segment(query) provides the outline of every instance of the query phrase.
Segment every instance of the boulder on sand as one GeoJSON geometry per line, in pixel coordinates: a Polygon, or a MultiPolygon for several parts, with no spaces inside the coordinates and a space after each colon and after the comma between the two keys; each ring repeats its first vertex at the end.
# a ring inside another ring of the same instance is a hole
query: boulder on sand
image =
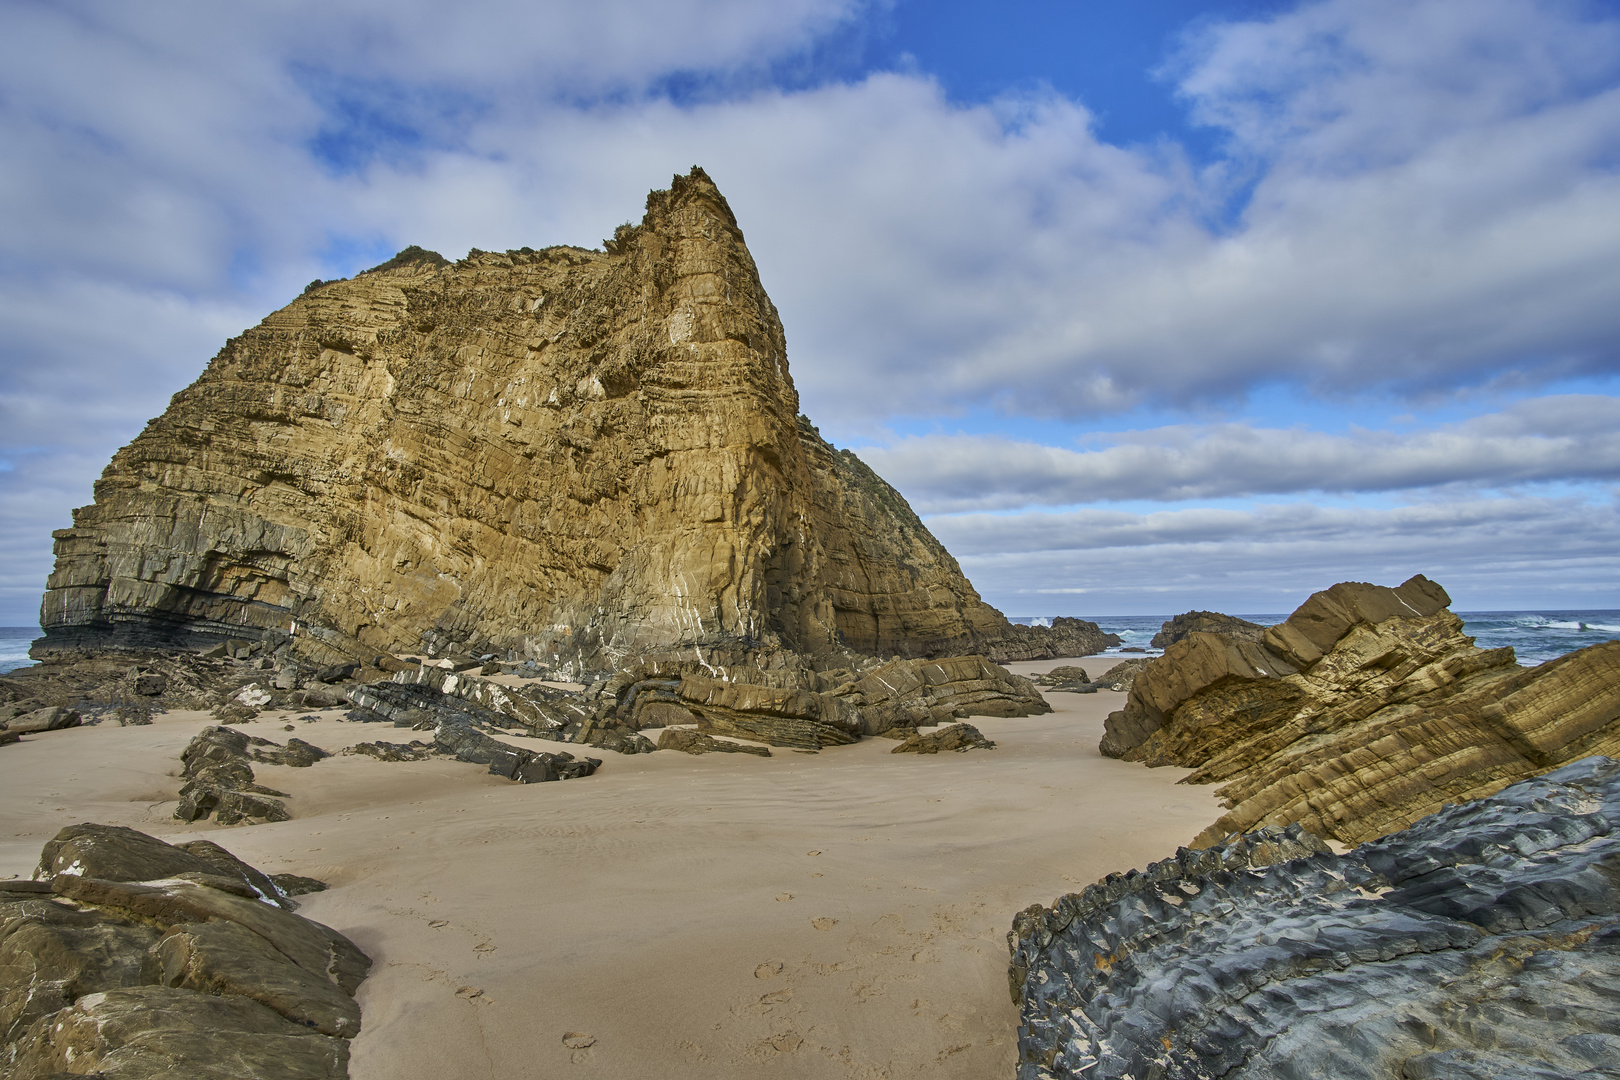
{"type": "Polygon", "coordinates": [[[206,840],[177,847],[130,829],[84,823],[64,829],[44,847],[35,881],[0,881],[0,922],[7,928],[0,946],[0,1038],[8,1047],[0,1071],[18,1080],[82,1074],[140,1080],[184,1075],[236,1080],[339,1080],[347,1076],[348,1042],[360,1029],[361,1011],[354,997],[372,962],[342,934],[292,913],[293,903],[268,877],[206,840]]]}

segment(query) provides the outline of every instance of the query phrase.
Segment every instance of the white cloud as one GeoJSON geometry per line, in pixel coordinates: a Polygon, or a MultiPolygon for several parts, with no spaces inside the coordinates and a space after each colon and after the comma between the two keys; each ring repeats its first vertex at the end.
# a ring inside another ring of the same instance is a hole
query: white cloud
{"type": "Polygon", "coordinates": [[[1244,424],[1180,425],[1141,431],[1095,434],[1087,440],[1113,444],[1101,449],[1075,450],[985,436],[924,435],[860,450],[862,458],[900,489],[922,514],[1127,500],[1168,501],[1239,498],[1302,492],[1351,493],[1385,492],[1453,485],[1499,487],[1526,483],[1579,482],[1620,478],[1620,398],[1595,395],[1562,395],[1522,401],[1502,412],[1412,434],[1357,430],[1341,436],[1300,429],[1260,428],[1244,424]]]}

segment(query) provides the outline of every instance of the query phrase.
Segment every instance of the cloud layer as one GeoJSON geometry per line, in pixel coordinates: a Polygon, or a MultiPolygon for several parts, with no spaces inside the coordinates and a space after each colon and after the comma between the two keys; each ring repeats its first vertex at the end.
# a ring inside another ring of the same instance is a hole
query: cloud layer
{"type": "Polygon", "coordinates": [[[1211,500],[1308,492],[1335,494],[1402,491],[1457,485],[1496,487],[1542,483],[1620,480],[1620,398],[1592,395],[1558,395],[1522,401],[1506,411],[1415,433],[1357,430],[1341,435],[1298,429],[1263,428],[1235,423],[1207,426],[1183,425],[1138,431],[1094,434],[1087,441],[1114,443],[1102,449],[1076,450],[985,436],[917,435],[860,451],[865,461],[908,494],[919,513],[939,513],[1136,500],[1155,501],[1211,500]]]}
{"type": "Polygon", "coordinates": [[[1448,588],[1458,610],[1581,609],[1612,606],[1601,601],[1620,592],[1620,570],[1612,540],[1620,526],[1620,501],[1612,491],[1602,500],[1542,498],[1467,499],[1388,509],[1327,508],[1296,502],[1241,510],[1194,508],[1143,514],[1103,510],[937,518],[929,523],[986,597],[1012,615],[1091,614],[1166,614],[1197,608],[1244,613],[1290,612],[1311,593],[1342,579],[1394,585],[1415,573],[1427,574],[1448,588]]]}
{"type": "Polygon", "coordinates": [[[1165,64],[1166,85],[1222,147],[1206,159],[1172,143],[1116,147],[1098,139],[1087,104],[1041,91],[964,104],[922,71],[863,71],[846,55],[834,71],[819,58],[879,30],[881,0],[683,0],[566,4],[481,0],[450,9],[421,0],[223,5],[184,0],[153,7],[69,0],[0,8],[0,520],[0,612],[27,612],[50,564],[46,535],[84,501],[98,467],[199,370],[225,338],[288,300],[311,278],[351,273],[412,242],[444,251],[600,241],[672,173],[701,162],[731,198],[784,321],[805,409],[835,438],[874,437],[888,421],[994,407],[1007,416],[1090,422],[1145,407],[1188,419],[1078,450],[981,436],[902,440],[870,455],[919,505],[946,512],[1120,499],[1174,500],[1611,481],[1615,462],[1612,398],[1531,398],[1560,379],[1615,380],[1620,331],[1620,19],[1577,0],[1320,0],[1262,21],[1199,23],[1165,64]],[[1386,396],[1424,407],[1482,394],[1491,415],[1426,431],[1330,433],[1292,427],[1286,416],[1222,423],[1258,387],[1320,398],[1386,396]]]}

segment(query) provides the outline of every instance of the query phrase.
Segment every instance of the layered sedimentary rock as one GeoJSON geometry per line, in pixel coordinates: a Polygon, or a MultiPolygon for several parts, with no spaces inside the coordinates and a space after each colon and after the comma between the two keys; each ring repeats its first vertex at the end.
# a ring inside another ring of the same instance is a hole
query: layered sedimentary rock
{"type": "Polygon", "coordinates": [[[0,1075],[9,1080],[39,1080],[72,1074],[132,1080],[181,1076],[250,1080],[339,1080],[347,1075],[348,1042],[360,1029],[361,1013],[354,996],[371,963],[343,934],[294,914],[289,893],[325,887],[309,879],[291,879],[287,888],[206,840],[175,847],[129,829],[87,824],[66,828],[45,846],[35,881],[0,881],[0,1075]]]}
{"type": "Polygon", "coordinates": [[[55,534],[57,563],[43,605],[40,656],[77,648],[192,645],[230,638],[290,641],[317,665],[405,650],[505,652],[601,671],[648,647],[757,641],[819,656],[842,646],[868,654],[914,656],[979,651],[1010,659],[1095,650],[1096,627],[1013,628],[979,596],[899,494],[848,451],[834,450],[798,412],[783,329],[725,199],[700,169],[649,196],[641,225],[622,227],[603,252],[568,247],[473,254],[456,263],[414,250],[350,280],[320,284],[223,347],[196,382],[113,459],[71,527],[55,534]]]}
{"type": "Polygon", "coordinates": [[[1186,638],[1195,632],[1214,633],[1237,639],[1259,641],[1267,627],[1237,617],[1209,611],[1195,610],[1174,617],[1162,624],[1161,629],[1150,641],[1151,647],[1162,649],[1186,638]]]}
{"type": "Polygon", "coordinates": [[[636,734],[643,729],[695,725],[700,731],[799,749],[848,744],[873,734],[905,739],[919,728],[970,716],[1021,717],[1052,711],[1033,683],[977,656],[867,663],[860,669],[817,670],[802,657],[777,651],[762,666],[752,663],[721,667],[672,654],[655,655],[578,693],[532,684],[508,686],[475,675],[419,666],[397,673],[391,682],[353,687],[348,694],[358,707],[350,716],[426,730],[458,717],[486,730],[516,727],[532,736],[626,752],[651,750],[653,744],[636,734]]]}
{"type": "Polygon", "coordinates": [[[1510,787],[1489,799],[1454,807],[1339,857],[1300,830],[1272,830],[1202,851],[1190,851],[1022,913],[1010,934],[1012,995],[1021,1008],[1018,1078],[1282,1080],[1286,1078],[1477,1080],[1616,1076],[1620,1056],[1620,835],[1620,762],[1596,756],[1510,787]]]}
{"type": "Polygon", "coordinates": [[[1593,753],[1620,754],[1620,641],[1594,646],[1530,669],[1517,666],[1511,648],[1480,650],[1451,611],[1445,590],[1420,575],[1396,588],[1344,582],[1314,596],[1258,642],[1196,632],[1141,669],[1124,708],[1108,717],[1102,753],[1154,765],[1173,764],[1196,770],[1185,782],[1217,783],[1230,811],[1196,839],[1201,845],[1261,826],[1300,823],[1313,832],[1351,844],[1371,839],[1423,818],[1444,804],[1489,796],[1508,784],[1593,753]]]}

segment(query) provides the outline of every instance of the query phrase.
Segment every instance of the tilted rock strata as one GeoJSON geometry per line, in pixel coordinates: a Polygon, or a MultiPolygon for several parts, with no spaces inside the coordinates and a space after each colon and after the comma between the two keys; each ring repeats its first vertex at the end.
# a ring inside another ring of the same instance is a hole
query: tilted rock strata
{"type": "Polygon", "coordinates": [[[1055,617],[1049,626],[1035,626],[1012,624],[980,641],[974,650],[997,664],[1061,657],[1073,657],[1093,655],[1120,644],[1122,639],[1117,635],[1102,631],[1096,623],[1071,617],[1055,617]]]}
{"type": "Polygon", "coordinates": [[[1620,761],[1596,756],[1509,788],[1492,798],[1454,807],[1342,856],[1310,850],[1309,834],[1277,832],[1171,858],[1019,915],[1012,935],[1010,980],[1020,1009],[1019,1080],[1131,1078],[1265,1080],[1314,1076],[1351,1080],[1397,1077],[1466,1080],[1613,1076],[1620,1057],[1620,880],[1613,868],[1620,864],[1620,761]],[[1273,848],[1254,859],[1256,840],[1273,848]]]}
{"type": "Polygon", "coordinates": [[[1196,770],[1185,783],[1217,783],[1230,811],[1195,841],[1206,845],[1262,825],[1302,824],[1313,832],[1349,843],[1372,839],[1426,816],[1445,804],[1491,795],[1509,783],[1593,753],[1620,753],[1620,643],[1604,643],[1528,670],[1515,664],[1512,649],[1479,650],[1451,611],[1444,591],[1420,575],[1396,589],[1349,582],[1317,594],[1258,643],[1195,633],[1138,673],[1124,709],[1108,717],[1102,753],[1154,765],[1173,764],[1196,770]]]}
{"type": "Polygon", "coordinates": [[[928,732],[915,732],[890,751],[894,754],[909,753],[928,755],[944,752],[965,752],[972,749],[994,749],[996,744],[988,739],[973,725],[959,722],[949,724],[928,732]]]}
{"type": "Polygon", "coordinates": [[[89,1074],[120,1080],[186,1076],[239,1080],[339,1080],[347,1075],[348,1040],[359,1032],[361,1015],[354,997],[371,961],[342,934],[292,913],[294,903],[266,876],[206,840],[175,847],[130,829],[87,824],[66,828],[45,846],[35,881],[0,883],[0,1078],[22,1080],[89,1074]]]}
{"type": "Polygon", "coordinates": [[[1164,649],[1196,632],[1220,634],[1234,639],[1259,641],[1265,633],[1266,627],[1237,617],[1209,611],[1195,610],[1174,617],[1166,621],[1149,643],[1152,648],[1164,649]]]}
{"type": "Polygon", "coordinates": [[[459,263],[405,256],[347,281],[321,284],[224,346],[197,381],[113,459],[71,528],[59,531],[36,651],[206,642],[236,636],[292,644],[316,666],[428,646],[438,655],[490,644],[547,662],[605,669],[650,646],[756,640],[819,655],[841,646],[888,657],[972,652],[981,641],[1036,656],[1064,635],[1012,627],[978,595],[898,493],[847,451],[834,451],[799,414],[781,325],[726,201],[700,169],[649,196],[642,225],[620,230],[605,253],[567,247],[470,255],[459,263]]]}
{"type": "Polygon", "coordinates": [[[771,756],[771,751],[766,747],[720,739],[692,729],[671,727],[663,731],[657,745],[659,750],[675,750],[694,755],[716,752],[741,753],[767,757],[771,756]]]}

